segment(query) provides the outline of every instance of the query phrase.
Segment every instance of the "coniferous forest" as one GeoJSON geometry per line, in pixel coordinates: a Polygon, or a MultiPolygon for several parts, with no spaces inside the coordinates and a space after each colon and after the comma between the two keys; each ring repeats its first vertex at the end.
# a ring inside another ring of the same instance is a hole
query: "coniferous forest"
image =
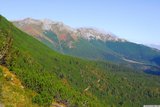
{"type": "Polygon", "coordinates": [[[2,16],[0,16],[0,82],[0,104],[8,106],[20,107],[33,106],[40,106],[44,107],[51,106],[55,103],[61,104],[68,107],[141,107],[147,104],[160,104],[160,80],[159,76],[150,75],[137,70],[132,69],[119,64],[114,64],[110,62],[96,61],[87,60],[69,56],[61,54],[51,49],[39,41],[15,27],[14,25],[2,16]],[[11,101],[6,100],[13,97],[18,99],[16,101],[10,100],[11,101]],[[16,95],[6,89],[11,89],[16,95]],[[21,83],[20,87],[17,85],[19,81],[21,83]],[[21,99],[22,96],[24,100],[21,99]],[[7,96],[7,94],[11,94],[7,96]]]}

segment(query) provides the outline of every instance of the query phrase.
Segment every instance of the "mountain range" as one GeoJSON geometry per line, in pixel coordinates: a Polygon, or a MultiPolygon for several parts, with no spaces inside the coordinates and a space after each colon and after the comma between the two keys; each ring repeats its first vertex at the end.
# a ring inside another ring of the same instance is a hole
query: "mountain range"
{"type": "Polygon", "coordinates": [[[154,44],[149,44],[147,45],[153,48],[157,48],[156,49],[160,50],[160,45],[154,44]]]}
{"type": "Polygon", "coordinates": [[[98,60],[109,61],[123,65],[134,68],[139,68],[137,69],[145,70],[159,68],[160,63],[157,61],[160,57],[160,51],[158,50],[144,45],[133,43],[124,39],[120,38],[119,38],[112,33],[105,32],[94,28],[78,28],[76,29],[64,24],[65,23],[53,21],[48,19],[38,20],[30,18],[26,18],[26,19],[15,21],[13,21],[13,24],[22,30],[40,41],[52,49],[64,54],[84,58],[95,60],[98,60]]]}
{"type": "MultiPolygon", "coordinates": [[[[4,17],[0,15],[0,106],[15,107],[140,107],[144,105],[149,105],[153,104],[160,105],[160,80],[159,76],[152,75],[146,74],[136,69],[129,68],[124,65],[120,65],[115,63],[102,60],[91,60],[79,58],[67,55],[61,54],[65,52],[65,48],[62,46],[63,42],[67,44],[70,41],[76,42],[75,45],[71,44],[72,47],[65,45],[67,49],[76,49],[78,45],[85,46],[81,49],[88,49],[83,53],[88,52],[92,53],[93,49],[97,49],[96,46],[100,46],[109,42],[109,47],[115,46],[123,46],[124,48],[118,51],[119,47],[115,49],[113,53],[110,53],[112,48],[108,49],[108,53],[116,59],[120,54],[128,55],[128,51],[124,52],[125,47],[128,47],[127,49],[133,48],[131,53],[135,54],[133,46],[138,50],[142,48],[144,52],[148,52],[149,50],[154,53],[145,53],[146,55],[150,55],[149,59],[159,54],[159,51],[153,49],[145,46],[138,45],[116,37],[108,35],[108,37],[113,39],[100,39],[93,36],[94,38],[83,36],[85,38],[79,38],[79,36],[63,36],[67,34],[65,33],[58,38],[57,34],[52,31],[48,30],[39,32],[37,30],[28,28],[33,31],[41,34],[43,32],[43,35],[30,35],[21,30],[15,26],[4,17]],[[58,45],[53,45],[50,41],[52,40],[54,44],[58,43],[54,40],[60,41],[58,45]],[[93,45],[92,44],[96,43],[98,44],[93,45]],[[118,55],[115,53],[119,53],[118,55]]],[[[143,62],[136,62],[142,59],[137,56],[137,61],[133,61],[129,55],[128,58],[124,57],[123,60],[128,62],[135,63],[145,63],[143,62]]],[[[86,33],[86,29],[80,29],[79,33],[80,32],[86,33]]],[[[50,29],[50,26],[45,26],[44,29],[50,29]]],[[[42,26],[37,26],[33,26],[38,29],[42,26]]],[[[149,62],[144,56],[144,61],[149,62]]],[[[158,60],[155,59],[156,63],[158,67],[158,60]]],[[[90,32],[99,33],[97,31],[95,32],[91,30],[90,32]]],[[[95,59],[91,53],[90,56],[95,59]]],[[[62,26],[61,30],[65,31],[62,26]]],[[[57,27],[57,32],[60,30],[57,27]]],[[[105,46],[102,48],[107,49],[105,46]]],[[[66,33],[69,35],[72,33],[66,33]]],[[[88,34],[88,28],[87,31],[88,34]]]]}

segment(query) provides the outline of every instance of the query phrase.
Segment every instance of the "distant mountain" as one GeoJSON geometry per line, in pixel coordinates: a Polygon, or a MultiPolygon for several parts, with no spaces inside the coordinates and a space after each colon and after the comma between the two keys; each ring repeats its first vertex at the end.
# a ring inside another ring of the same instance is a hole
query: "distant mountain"
{"type": "Polygon", "coordinates": [[[28,18],[26,18],[26,19],[18,21],[14,21],[13,23],[20,28],[26,31],[28,32],[26,33],[30,33],[35,36],[39,36],[41,37],[45,36],[45,31],[51,31],[55,33],[58,37],[58,39],[66,41],[68,39],[64,37],[66,36],[66,37],[70,36],[72,39],[76,40],[76,38],[80,37],[85,39],[90,40],[94,39],[104,41],[121,41],[123,42],[127,40],[121,39],[119,38],[110,33],[102,32],[97,30],[98,29],[88,28],[81,28],[77,29],[71,28],[72,27],[66,25],[61,22],[58,22],[52,21],[48,19],[39,20],[28,18]]]}
{"type": "Polygon", "coordinates": [[[148,47],[143,45],[132,43],[124,39],[119,38],[113,34],[111,33],[103,32],[93,28],[80,28],[76,29],[69,27],[71,26],[66,25],[61,22],[57,22],[46,19],[42,20],[38,20],[29,18],[25,18],[27,19],[12,22],[17,26],[17,27],[36,38],[51,48],[61,53],[67,54],[69,55],[92,59],[95,60],[99,60],[110,61],[126,65],[126,66],[130,66],[143,69],[148,69],[148,65],[150,65],[157,66],[157,62],[156,64],[152,59],[153,59],[160,56],[160,51],[148,47]],[[139,67],[136,66],[138,65],[139,67]]]}
{"type": "Polygon", "coordinates": [[[160,45],[152,44],[150,44],[147,46],[158,49],[159,51],[160,49],[160,45]]]}
{"type": "MultiPolygon", "coordinates": [[[[160,104],[160,78],[157,76],[153,76],[145,74],[145,73],[127,68],[107,62],[93,61],[85,60],[78,58],[60,54],[51,49],[36,39],[20,30],[2,16],[0,16],[0,105],[2,106],[35,107],[48,107],[52,106],[71,107],[109,107],[113,106],[118,107],[142,107],[143,105],[160,104]]],[[[127,60],[135,63],[136,61],[127,60]]],[[[116,47],[115,50],[116,53],[116,47]]]]}

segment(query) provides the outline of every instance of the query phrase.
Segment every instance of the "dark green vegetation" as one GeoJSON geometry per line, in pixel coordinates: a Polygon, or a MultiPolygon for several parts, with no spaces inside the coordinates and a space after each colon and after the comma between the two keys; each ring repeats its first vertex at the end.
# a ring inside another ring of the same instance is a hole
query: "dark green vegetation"
{"type": "MultiPolygon", "coordinates": [[[[143,45],[137,44],[130,42],[126,42],[116,41],[118,42],[112,41],[108,41],[104,42],[100,40],[97,40],[93,39],[89,41],[85,39],[80,38],[76,41],[73,41],[73,40],[70,35],[68,35],[66,41],[62,40],[59,40],[56,34],[52,31],[45,31],[44,35],[51,39],[50,40],[54,41],[53,44],[48,41],[49,42],[41,41],[43,42],[50,47],[60,52],[72,55],[77,56],[84,58],[94,59],[116,61],[122,62],[124,61],[123,58],[124,58],[140,62],[148,64],[159,65],[160,62],[156,62],[159,61],[160,53],[160,51],[143,45]],[[72,43],[74,48],[69,48],[66,44],[71,41],[75,43],[72,43]],[[55,42],[56,44],[56,45],[54,44],[55,42]]],[[[67,32],[66,33],[67,35],[67,32]]]]}
{"type": "Polygon", "coordinates": [[[160,104],[160,80],[158,76],[153,76],[141,73],[137,73],[136,71],[129,69],[120,66],[105,62],[97,62],[89,61],[62,55],[52,50],[37,40],[26,34],[15,27],[9,22],[4,18],[0,15],[0,63],[8,68],[13,73],[18,76],[22,83],[25,88],[35,91],[36,95],[31,97],[33,102],[45,107],[50,105],[54,101],[65,104],[66,106],[73,107],[102,107],[113,106],[119,107],[123,106],[134,107],[140,107],[145,104],[160,104]]]}
{"type": "Polygon", "coordinates": [[[115,52],[122,55],[123,56],[125,56],[125,58],[138,61],[139,62],[150,64],[158,64],[154,61],[150,61],[159,56],[160,56],[160,51],[159,51],[155,49],[150,48],[143,45],[139,45],[134,43],[128,42],[123,42],[125,43],[119,42],[114,42],[116,43],[108,42],[106,44],[107,48],[108,47],[114,51],[115,52]]]}
{"type": "MultiPolygon", "coordinates": [[[[88,40],[80,38],[79,39],[75,41],[71,38],[65,39],[68,41],[60,40],[59,40],[57,36],[54,32],[50,31],[45,31],[45,36],[49,38],[54,42],[52,43],[46,40],[42,40],[42,42],[51,48],[62,53],[69,54],[67,55],[77,56],[82,58],[86,58],[95,60],[99,60],[110,61],[127,65],[130,67],[135,68],[139,68],[142,70],[147,70],[143,68],[146,68],[151,69],[150,65],[151,66],[159,66],[160,64],[159,59],[160,55],[160,51],[143,45],[137,44],[130,42],[126,42],[116,41],[118,42],[113,41],[109,41],[103,42],[105,41],[97,40],[93,39],[88,41],[88,40]],[[72,41],[73,48],[68,48],[70,47],[66,45],[72,41]],[[128,60],[132,60],[138,62],[138,63],[132,63],[128,61],[127,60],[128,60]],[[124,60],[125,59],[123,58],[128,59],[126,60],[124,60]],[[138,64],[140,63],[144,63],[142,64],[138,64]],[[55,44],[56,42],[56,46],[55,44]]],[[[68,35],[67,37],[72,37],[68,35]]]]}
{"type": "MultiPolygon", "coordinates": [[[[2,94],[2,79],[3,73],[1,67],[0,69],[0,99],[1,97],[2,96],[1,92],[2,94]]],[[[0,104],[1,103],[1,99],[0,100],[0,104]]]]}
{"type": "Polygon", "coordinates": [[[114,37],[114,35],[112,34],[107,34],[91,28],[85,28],[73,29],[63,24],[57,23],[52,23],[50,29],[44,29],[44,26],[49,25],[47,24],[42,21],[34,19],[25,19],[21,21],[14,21],[13,24],[14,24],[19,28],[36,38],[46,45],[52,49],[57,51],[61,53],[73,56],[95,60],[112,61],[112,62],[124,65],[128,67],[134,68],[145,71],[148,70],[152,70],[159,71],[160,69],[160,61],[159,63],[160,55],[160,51],[143,45],[130,42],[127,41],[120,38],[114,37]],[[105,40],[104,37],[108,37],[105,40]],[[42,24],[37,24],[39,23],[44,23],[42,24]],[[34,22],[29,21],[31,20],[34,22]],[[29,22],[27,23],[24,22],[29,22]]]}

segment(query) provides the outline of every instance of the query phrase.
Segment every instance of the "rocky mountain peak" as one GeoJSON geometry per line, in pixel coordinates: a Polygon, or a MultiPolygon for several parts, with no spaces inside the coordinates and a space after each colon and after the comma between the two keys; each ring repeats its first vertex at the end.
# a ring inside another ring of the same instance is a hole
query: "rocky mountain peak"
{"type": "Polygon", "coordinates": [[[108,32],[104,32],[103,30],[103,32],[95,28],[80,28],[76,30],[78,31],[76,32],[80,33],[80,35],[84,38],[89,40],[94,39],[96,39],[104,41],[119,41],[124,42],[127,40],[119,38],[113,34],[108,32]]]}
{"type": "MultiPolygon", "coordinates": [[[[63,22],[53,21],[49,19],[44,19],[40,20],[29,18],[24,19],[19,21],[14,21],[13,23],[20,28],[21,28],[21,26],[39,26],[40,30],[38,31],[45,31],[50,30],[57,34],[60,34],[62,32],[65,34],[75,35],[88,40],[97,39],[95,40],[110,41],[117,41],[124,42],[127,40],[119,38],[113,34],[108,32],[102,31],[98,29],[94,28],[88,28],[84,27],[76,29],[64,24],[63,22]]],[[[31,27],[33,28],[35,27],[31,27]]]]}
{"type": "Polygon", "coordinates": [[[41,22],[38,20],[30,18],[27,18],[20,21],[21,22],[25,24],[39,24],[41,22]]]}

